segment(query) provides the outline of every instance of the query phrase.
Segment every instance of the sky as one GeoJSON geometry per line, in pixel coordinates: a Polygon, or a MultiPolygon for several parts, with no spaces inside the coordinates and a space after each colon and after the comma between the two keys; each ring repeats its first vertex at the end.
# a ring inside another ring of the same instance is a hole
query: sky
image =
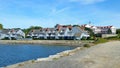
{"type": "Polygon", "coordinates": [[[35,26],[50,27],[54,27],[56,24],[69,25],[69,24],[74,25],[74,24],[77,25],[88,24],[90,20],[91,24],[98,26],[103,26],[112,25],[118,28],[120,27],[120,4],[120,0],[0,0],[0,23],[3,24],[4,28],[27,28],[31,26],[35,26]]]}

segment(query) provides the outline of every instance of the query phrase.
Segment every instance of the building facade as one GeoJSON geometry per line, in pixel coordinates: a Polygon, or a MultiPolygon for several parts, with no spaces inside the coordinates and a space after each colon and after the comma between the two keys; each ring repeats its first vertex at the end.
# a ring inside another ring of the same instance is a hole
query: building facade
{"type": "Polygon", "coordinates": [[[66,40],[70,40],[77,39],[79,40],[83,37],[89,37],[88,33],[86,32],[78,26],[74,26],[74,27],[70,25],[61,25],[57,24],[54,28],[49,28],[35,29],[31,30],[27,36],[34,38],[43,39],[57,39],[62,40],[62,39],[66,40]]]}
{"type": "Polygon", "coordinates": [[[91,24],[88,24],[84,25],[84,26],[93,30],[94,34],[116,34],[116,28],[113,26],[92,26],[91,24]]]}
{"type": "Polygon", "coordinates": [[[4,38],[9,39],[20,39],[25,38],[25,33],[20,29],[4,29],[0,30],[0,39],[6,39],[4,38]]]}

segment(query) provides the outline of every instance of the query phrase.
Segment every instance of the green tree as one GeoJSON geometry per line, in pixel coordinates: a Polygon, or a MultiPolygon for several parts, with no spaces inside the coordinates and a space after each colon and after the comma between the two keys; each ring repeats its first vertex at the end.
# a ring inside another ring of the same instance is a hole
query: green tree
{"type": "Polygon", "coordinates": [[[116,32],[116,34],[120,34],[120,29],[117,29],[116,32]]]}
{"type": "Polygon", "coordinates": [[[73,25],[74,28],[76,26],[81,27],[79,25],[73,25]]]}
{"type": "Polygon", "coordinates": [[[92,29],[85,27],[85,30],[89,32],[91,34],[89,35],[93,37],[94,35],[94,33],[92,29]]]}
{"type": "Polygon", "coordinates": [[[32,26],[26,29],[23,29],[23,30],[25,33],[26,36],[31,30],[36,29],[42,29],[42,27],[40,26],[32,26]]]}
{"type": "Polygon", "coordinates": [[[31,27],[27,29],[41,29],[43,27],[39,26],[31,26],[31,27]]]}
{"type": "Polygon", "coordinates": [[[85,27],[85,30],[89,32],[90,36],[90,39],[92,39],[96,40],[98,38],[96,38],[94,33],[92,29],[85,27]]]}
{"type": "Polygon", "coordinates": [[[116,32],[117,35],[118,33],[118,38],[120,38],[120,29],[117,29],[116,32]]]}
{"type": "Polygon", "coordinates": [[[0,29],[3,29],[3,25],[1,23],[0,25],[0,29]]]}

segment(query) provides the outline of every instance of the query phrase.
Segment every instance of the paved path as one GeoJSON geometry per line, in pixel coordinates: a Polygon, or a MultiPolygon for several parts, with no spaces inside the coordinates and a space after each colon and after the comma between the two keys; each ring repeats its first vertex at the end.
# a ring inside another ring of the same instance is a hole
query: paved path
{"type": "Polygon", "coordinates": [[[110,42],[102,44],[97,45],[87,49],[79,51],[73,55],[72,56],[64,57],[60,59],[53,61],[47,61],[35,63],[27,64],[23,66],[17,67],[15,68],[120,68],[120,41],[113,41],[115,42],[110,42]]]}

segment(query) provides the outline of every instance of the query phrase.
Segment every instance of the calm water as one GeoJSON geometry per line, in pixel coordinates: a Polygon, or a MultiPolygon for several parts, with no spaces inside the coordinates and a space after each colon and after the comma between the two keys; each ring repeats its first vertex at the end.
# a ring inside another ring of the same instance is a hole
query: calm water
{"type": "Polygon", "coordinates": [[[9,44],[5,45],[0,44],[0,67],[2,67],[8,65],[14,64],[19,62],[28,61],[26,60],[36,59],[42,57],[43,58],[44,57],[48,57],[49,55],[53,55],[57,53],[61,52],[65,50],[68,50],[76,48],[77,47],[69,46],[54,46],[40,45],[25,44],[15,45],[7,45],[9,44]]]}

